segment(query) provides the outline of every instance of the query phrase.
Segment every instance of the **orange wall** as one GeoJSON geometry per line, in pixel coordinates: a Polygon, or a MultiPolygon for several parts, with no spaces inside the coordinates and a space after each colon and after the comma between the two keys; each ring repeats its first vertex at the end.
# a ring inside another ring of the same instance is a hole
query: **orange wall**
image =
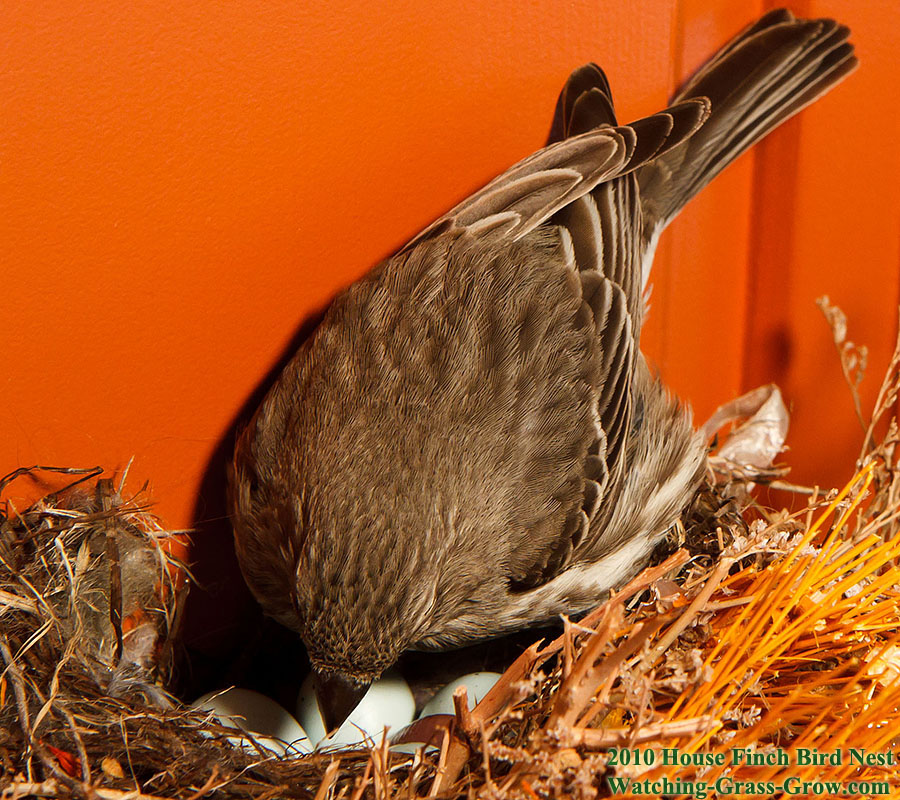
{"type": "MultiPolygon", "coordinates": [[[[636,5],[609,0],[388,3],[218,2],[70,3],[9,0],[0,7],[0,259],[3,282],[0,472],[33,463],[121,468],[134,455],[133,487],[150,478],[161,515],[173,526],[220,520],[225,440],[305,321],[333,295],[456,201],[544,142],[558,89],[573,66],[595,59],[608,70],[623,120],[657,110],[680,80],[767,3],[706,0],[652,0],[636,5]]],[[[692,402],[700,418],[743,389],[777,378],[793,405],[792,460],[798,480],[840,482],[848,475],[860,438],[815,297],[827,292],[849,313],[852,337],[873,348],[867,398],[872,398],[895,334],[900,256],[900,140],[895,77],[900,34],[894,1],[793,3],[798,13],[834,14],[853,27],[862,67],[838,90],[720,178],[674,226],[659,253],[647,346],[671,385],[692,402]]]]}

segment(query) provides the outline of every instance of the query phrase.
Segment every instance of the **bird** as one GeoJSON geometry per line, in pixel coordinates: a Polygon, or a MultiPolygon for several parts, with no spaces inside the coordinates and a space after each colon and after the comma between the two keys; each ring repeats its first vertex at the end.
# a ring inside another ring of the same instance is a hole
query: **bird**
{"type": "Polygon", "coordinates": [[[668,391],[639,348],[651,266],[659,235],[690,199],[743,151],[846,77],[857,66],[848,28],[830,19],[805,20],[776,9],[741,31],[689,79],[665,110],[627,125],[618,123],[607,77],[595,63],[575,69],[560,92],[547,144],[468,197],[334,299],[317,328],[301,345],[236,439],[227,493],[236,551],[244,579],[267,615],[299,634],[308,652],[325,727],[332,731],[346,718],[372,684],[408,649],[453,649],[591,608],[639,570],[694,496],[705,470],[708,443],[693,427],[690,411],[668,391]]]}

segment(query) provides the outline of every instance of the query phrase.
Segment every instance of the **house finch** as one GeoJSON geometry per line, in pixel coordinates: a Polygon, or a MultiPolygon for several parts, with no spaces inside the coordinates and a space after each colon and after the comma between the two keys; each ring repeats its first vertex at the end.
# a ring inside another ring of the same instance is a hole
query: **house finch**
{"type": "Polygon", "coordinates": [[[431,225],[400,251],[336,298],[319,326],[289,363],[236,443],[230,491],[236,548],[246,581],[268,614],[301,634],[317,677],[319,702],[329,730],[341,723],[371,683],[408,648],[452,648],[594,606],[608,590],[635,574],[693,496],[705,467],[705,440],[693,430],[689,414],[655,378],[638,349],[648,274],[659,234],[692,196],[751,144],[844,78],[856,65],[848,29],[831,20],[800,21],[782,9],[768,14],[734,38],[689,81],[666,110],[628,125],[617,125],[607,79],[593,63],[574,71],[559,97],[549,145],[518,163],[431,225]]]}

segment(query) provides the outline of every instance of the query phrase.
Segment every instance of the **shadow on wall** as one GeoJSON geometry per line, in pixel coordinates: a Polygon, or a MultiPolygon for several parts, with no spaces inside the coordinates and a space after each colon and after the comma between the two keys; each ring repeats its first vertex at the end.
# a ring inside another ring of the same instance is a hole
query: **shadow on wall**
{"type": "Polygon", "coordinates": [[[324,316],[326,306],[305,319],[265,377],[247,399],[218,442],[206,467],[192,516],[191,570],[196,582],[188,596],[183,623],[183,657],[177,689],[180,695],[189,700],[210,689],[232,684],[260,689],[269,695],[283,682],[277,674],[289,668],[292,683],[296,685],[298,669],[307,660],[298,636],[264,617],[245,584],[236,558],[226,502],[227,466],[231,459],[236,436],[250,418],[280,374],[324,316]]]}
{"type": "Polygon", "coordinates": [[[800,158],[803,119],[801,115],[785,123],[777,136],[768,137],[757,145],[754,160],[751,224],[748,259],[748,304],[744,342],[743,391],[772,381],[788,392],[794,355],[791,320],[791,266],[796,257],[794,252],[795,228],[794,211],[798,203],[799,177],[797,166],[800,158]]]}

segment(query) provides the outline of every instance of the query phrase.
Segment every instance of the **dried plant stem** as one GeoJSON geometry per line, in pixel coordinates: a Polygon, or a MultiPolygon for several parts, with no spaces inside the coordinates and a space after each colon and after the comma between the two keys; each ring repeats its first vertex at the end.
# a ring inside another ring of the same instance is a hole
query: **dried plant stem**
{"type": "Polygon", "coordinates": [[[371,781],[372,761],[369,761],[366,765],[365,770],[362,776],[356,779],[354,791],[350,797],[350,800],[361,800],[366,789],[371,781]]]}
{"type": "Polygon", "coordinates": [[[702,589],[687,608],[669,628],[663,636],[645,656],[642,660],[643,669],[649,669],[695,619],[699,613],[707,607],[710,598],[726,576],[736,560],[728,557],[723,557],[702,589]]]}
{"type": "MultiPolygon", "coordinates": [[[[4,800],[18,800],[18,798],[37,797],[55,798],[71,796],[71,789],[62,787],[56,779],[49,779],[46,781],[37,783],[33,782],[13,781],[3,792],[0,796],[4,800]]],[[[88,796],[101,800],[168,800],[168,798],[155,795],[150,795],[135,791],[126,791],[97,787],[91,787],[88,796]]],[[[198,793],[193,796],[197,798],[204,796],[198,793]]],[[[204,790],[204,794],[209,791],[210,787],[204,790]]]]}
{"type": "Polygon", "coordinates": [[[0,612],[5,607],[27,612],[33,614],[37,614],[39,609],[37,603],[26,598],[23,598],[10,592],[0,590],[0,612]]]}
{"type": "MultiPolygon", "coordinates": [[[[323,800],[328,794],[334,782],[340,767],[340,759],[334,759],[329,763],[324,772],[315,796],[314,800],[323,800]]],[[[364,781],[361,785],[364,785],[364,781]]]]}
{"type": "Polygon", "coordinates": [[[660,739],[678,738],[712,731],[722,727],[719,721],[713,714],[667,722],[651,723],[641,726],[639,730],[627,729],[603,729],[576,727],[571,729],[568,734],[570,743],[574,746],[584,746],[592,750],[623,746],[631,746],[660,739]]]}
{"type": "Polygon", "coordinates": [[[876,428],[887,412],[895,407],[898,396],[898,372],[900,372],[900,327],[898,327],[898,335],[893,353],[887,372],[878,392],[871,420],[865,427],[865,433],[860,455],[860,461],[864,460],[871,450],[876,428]]]}

